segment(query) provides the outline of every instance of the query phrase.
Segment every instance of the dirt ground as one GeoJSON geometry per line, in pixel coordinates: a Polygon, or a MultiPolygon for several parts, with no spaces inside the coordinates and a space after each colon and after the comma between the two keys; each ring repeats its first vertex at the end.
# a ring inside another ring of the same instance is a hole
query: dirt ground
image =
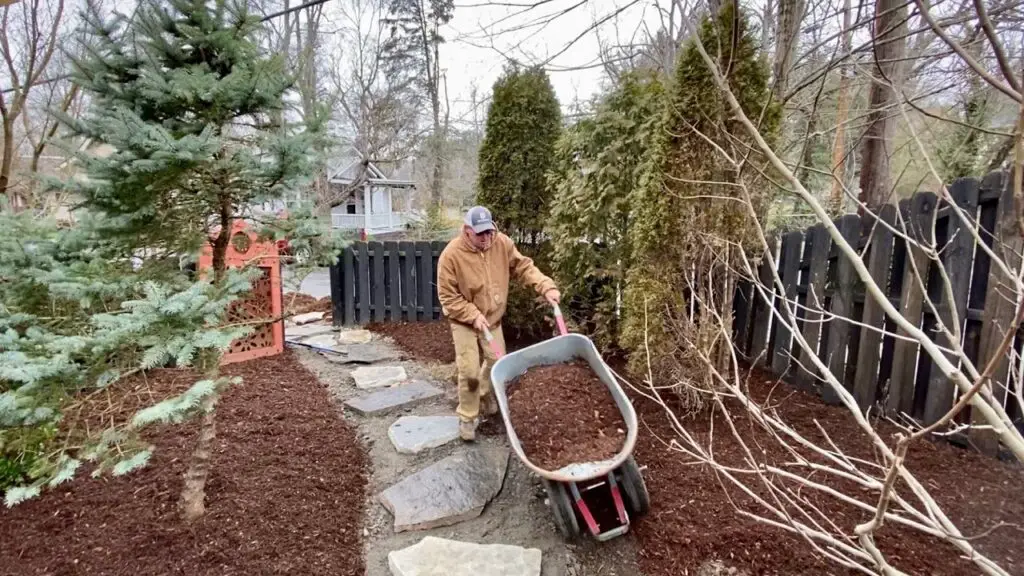
{"type": "Polygon", "coordinates": [[[578,362],[531,368],[509,385],[509,410],[511,421],[528,459],[547,470],[557,470],[575,462],[592,462],[614,458],[622,448],[627,428],[620,412],[607,388],[587,364],[578,362]]]}
{"type": "MultiPolygon", "coordinates": [[[[326,391],[288,350],[283,355],[227,366],[225,373],[242,376],[245,382],[226,391],[217,410],[217,431],[211,476],[207,488],[207,514],[192,525],[183,523],[176,508],[185,465],[197,428],[195,423],[158,428],[148,436],[157,447],[149,466],[124,477],[91,479],[84,470],[76,480],[12,509],[0,508],[0,574],[13,576],[83,574],[140,576],[153,574],[226,575],[302,574],[362,576],[363,570],[361,521],[364,514],[367,458],[353,428],[340,418],[326,391]]],[[[154,370],[145,375],[148,390],[159,396],[184,389],[195,380],[182,370],[154,370]]],[[[141,381],[123,381],[113,391],[131,394],[141,388],[141,381]]]]}
{"type": "MultiPolygon", "coordinates": [[[[575,545],[567,545],[557,531],[545,502],[545,493],[538,479],[534,478],[514,455],[510,456],[503,489],[479,517],[450,526],[420,531],[394,533],[392,517],[376,499],[377,494],[408,475],[458,451],[474,449],[478,446],[505,445],[506,441],[500,422],[488,422],[482,427],[476,444],[466,445],[458,441],[414,455],[398,454],[387,437],[387,428],[404,413],[391,413],[377,417],[363,417],[348,413],[347,418],[357,426],[359,437],[367,447],[372,467],[369,479],[368,500],[364,522],[366,576],[391,576],[387,564],[387,553],[417,543],[426,535],[482,543],[500,543],[541,549],[544,576],[628,576],[637,574],[634,555],[628,542],[615,542],[600,548],[584,540],[575,545]]],[[[327,385],[339,407],[346,400],[360,393],[351,383],[348,367],[330,361],[313,351],[300,350],[299,354],[303,363],[327,385]]],[[[444,386],[446,394],[440,399],[417,405],[406,412],[424,416],[453,414],[457,401],[453,382],[438,380],[438,362],[426,362],[422,359],[400,362],[411,378],[425,378],[444,386]]],[[[432,322],[434,330],[447,329],[446,325],[432,322]]]]}

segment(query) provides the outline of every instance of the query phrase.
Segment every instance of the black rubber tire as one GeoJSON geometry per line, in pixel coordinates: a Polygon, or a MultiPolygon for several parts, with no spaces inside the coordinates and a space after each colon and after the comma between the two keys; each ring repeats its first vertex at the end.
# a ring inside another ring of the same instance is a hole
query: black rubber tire
{"type": "Polygon", "coordinates": [[[620,468],[622,489],[625,493],[629,508],[635,516],[641,516],[648,513],[650,506],[649,495],[639,467],[634,459],[631,455],[623,464],[620,468]]]}
{"type": "Polygon", "coordinates": [[[580,530],[572,503],[565,486],[559,483],[543,479],[543,483],[547,493],[548,503],[554,517],[555,524],[564,538],[571,541],[576,539],[580,534],[580,530]]]}

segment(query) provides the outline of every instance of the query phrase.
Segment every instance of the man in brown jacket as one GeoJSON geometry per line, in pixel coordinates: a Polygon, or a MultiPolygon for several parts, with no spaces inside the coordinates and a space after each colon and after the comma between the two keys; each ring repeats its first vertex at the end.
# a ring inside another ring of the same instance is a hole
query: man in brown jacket
{"type": "Polygon", "coordinates": [[[552,280],[541,272],[530,259],[519,252],[510,238],[496,230],[489,211],[477,205],[466,213],[462,234],[450,241],[439,257],[437,278],[439,299],[444,314],[450,321],[455,349],[458,374],[460,433],[463,440],[470,441],[475,439],[476,420],[482,410],[487,417],[496,414],[499,408],[491,390],[490,370],[496,358],[484,338],[484,328],[489,329],[502,351],[505,345],[500,323],[506,309],[510,276],[531,287],[553,304],[560,302],[560,294],[552,280]]]}

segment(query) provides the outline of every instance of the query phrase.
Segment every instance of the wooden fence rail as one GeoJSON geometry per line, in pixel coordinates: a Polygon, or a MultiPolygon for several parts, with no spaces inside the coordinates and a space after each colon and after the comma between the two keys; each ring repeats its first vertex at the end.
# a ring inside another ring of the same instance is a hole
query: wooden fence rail
{"type": "Polygon", "coordinates": [[[345,248],[330,270],[331,292],[334,324],[347,326],[387,321],[425,321],[441,319],[441,308],[437,297],[436,280],[437,260],[446,243],[436,242],[356,242],[345,248]]]}
{"type": "MultiPolygon", "coordinates": [[[[777,289],[767,257],[762,261],[757,283],[741,282],[737,289],[734,313],[735,344],[740,353],[794,384],[820,389],[826,402],[839,400],[829,387],[817,387],[811,363],[778,316],[784,314],[781,297],[796,304],[796,327],[829,370],[853,394],[861,408],[877,407],[892,415],[905,414],[922,424],[932,424],[951,408],[958,394],[952,383],[914,342],[891,334],[903,335],[873,298],[867,297],[850,259],[840,254],[822,225],[770,238],[783,290],[777,289]]],[[[949,327],[954,314],[960,319],[960,339],[969,358],[980,370],[997,350],[1006,330],[1014,324],[1014,297],[1004,277],[946,202],[927,192],[880,210],[877,216],[846,215],[834,222],[844,238],[859,250],[871,276],[902,315],[946,348],[951,344],[936,328],[939,321],[949,327]],[[890,228],[902,229],[904,222],[910,236],[940,246],[942,268],[890,228]],[[952,290],[943,290],[942,272],[948,277],[952,290]],[[924,278],[924,292],[917,278],[924,278]]],[[[1010,180],[1007,173],[992,173],[982,181],[962,178],[949,187],[951,197],[980,228],[982,241],[1013,270],[1020,268],[1021,236],[1017,226],[1010,180]]],[[[1019,383],[1010,384],[1009,363],[1004,357],[993,374],[996,396],[1020,427],[1022,414],[1013,396],[1019,383]]],[[[999,451],[998,439],[988,430],[971,429],[970,433],[953,439],[968,442],[987,454],[999,451]]],[[[956,422],[969,424],[972,415],[964,410],[956,422]]],[[[1021,351],[1022,337],[1018,332],[1014,350],[1021,351]]]]}

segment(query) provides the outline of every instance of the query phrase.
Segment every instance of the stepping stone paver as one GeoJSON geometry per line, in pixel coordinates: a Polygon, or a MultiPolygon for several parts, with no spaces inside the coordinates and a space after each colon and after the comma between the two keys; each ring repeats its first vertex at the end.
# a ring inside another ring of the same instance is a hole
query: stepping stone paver
{"type": "Polygon", "coordinates": [[[441,446],[458,438],[459,434],[459,420],[457,416],[418,416],[413,415],[401,417],[388,428],[388,437],[399,453],[410,454],[415,454],[428,449],[441,446]]]}
{"type": "Polygon", "coordinates": [[[398,360],[402,358],[403,354],[392,347],[382,343],[371,343],[367,344],[358,344],[343,346],[335,346],[334,349],[341,352],[341,355],[331,355],[327,358],[333,362],[341,364],[373,364],[379,362],[398,360]]]}
{"type": "Polygon", "coordinates": [[[337,337],[337,343],[345,345],[356,344],[364,344],[369,343],[372,339],[372,334],[369,330],[357,329],[355,330],[342,330],[337,337]]]}
{"type": "Polygon", "coordinates": [[[318,311],[316,312],[309,312],[292,317],[292,321],[297,325],[303,325],[322,320],[326,312],[318,311]]]}
{"type": "MultiPolygon", "coordinates": [[[[474,447],[465,451],[445,458],[405,478],[381,493],[378,499],[394,517],[394,532],[421,530],[450,525],[479,516],[487,503],[497,495],[503,484],[509,457],[509,449],[502,447],[474,447]]],[[[493,574],[489,570],[480,573],[493,574]]]]}
{"type": "Polygon", "coordinates": [[[358,368],[351,373],[357,388],[362,389],[371,389],[392,386],[403,382],[408,379],[405,369],[400,366],[368,366],[358,368]]]}
{"type": "Polygon", "coordinates": [[[364,416],[372,416],[399,408],[407,408],[444,394],[442,389],[422,380],[415,380],[410,383],[387,388],[356,398],[345,401],[345,406],[364,416]]]}
{"type": "Polygon", "coordinates": [[[428,536],[418,543],[403,549],[389,552],[388,563],[393,576],[540,576],[542,555],[541,550],[502,544],[480,544],[450,540],[428,536]]]}
{"type": "MultiPolygon", "coordinates": [[[[285,325],[285,336],[290,339],[300,340],[308,337],[320,335],[331,334],[334,330],[332,326],[323,324],[307,324],[302,326],[294,325],[285,325]]],[[[333,345],[333,337],[332,342],[333,345]]]]}
{"type": "Polygon", "coordinates": [[[325,333],[310,336],[300,339],[301,343],[319,348],[331,350],[340,353],[341,349],[337,344],[336,338],[335,334],[325,333]]]}

